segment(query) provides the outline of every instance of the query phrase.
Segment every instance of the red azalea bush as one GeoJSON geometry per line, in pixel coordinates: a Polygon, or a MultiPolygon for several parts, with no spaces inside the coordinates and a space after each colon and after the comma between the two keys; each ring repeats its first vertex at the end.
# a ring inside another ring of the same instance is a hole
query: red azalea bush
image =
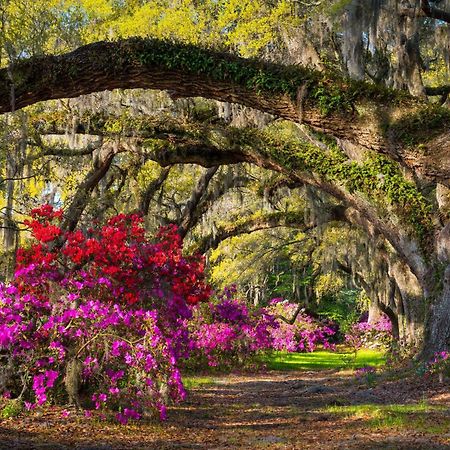
{"type": "Polygon", "coordinates": [[[84,406],[98,410],[115,410],[117,419],[124,423],[156,408],[164,419],[167,399],[180,400],[185,396],[178,367],[178,358],[187,355],[189,344],[186,323],[191,314],[190,306],[210,297],[210,288],[205,284],[202,258],[183,257],[181,240],[174,226],[163,228],[154,240],[147,239],[140,217],[136,215],[119,215],[109,220],[104,226],[64,233],[60,227],[62,213],[46,205],[32,211],[32,219],[28,223],[35,241],[30,248],[18,250],[16,277],[11,284],[0,288],[0,356],[4,361],[0,379],[0,389],[10,395],[24,398],[28,408],[67,398],[79,404],[79,391],[86,393],[81,399],[84,406]]]}

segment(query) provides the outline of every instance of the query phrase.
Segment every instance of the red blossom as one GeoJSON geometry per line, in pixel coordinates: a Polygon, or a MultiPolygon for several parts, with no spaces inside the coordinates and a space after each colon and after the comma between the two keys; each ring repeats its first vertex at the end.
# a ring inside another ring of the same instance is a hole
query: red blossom
{"type": "Polygon", "coordinates": [[[93,226],[86,232],[79,230],[63,234],[59,224],[62,219],[62,211],[56,211],[49,205],[45,205],[32,211],[32,219],[26,223],[31,227],[33,237],[39,242],[26,250],[20,250],[17,257],[19,274],[23,268],[33,265],[40,271],[52,271],[60,274],[59,279],[67,278],[69,272],[71,280],[81,278],[77,275],[80,270],[94,283],[101,278],[110,281],[98,285],[98,292],[112,301],[121,301],[129,305],[133,305],[141,301],[148,301],[152,292],[163,290],[168,298],[173,295],[183,298],[186,304],[194,304],[208,299],[211,294],[211,289],[205,282],[203,258],[199,255],[189,258],[182,254],[182,241],[174,224],[160,229],[155,241],[150,241],[145,235],[142,218],[137,215],[118,215],[109,219],[103,227],[93,226]],[[60,244],[55,241],[62,237],[60,244]]]}

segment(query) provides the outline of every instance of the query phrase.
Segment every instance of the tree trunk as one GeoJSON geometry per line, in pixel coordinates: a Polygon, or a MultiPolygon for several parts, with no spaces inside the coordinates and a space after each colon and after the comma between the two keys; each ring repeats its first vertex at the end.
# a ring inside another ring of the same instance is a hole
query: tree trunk
{"type": "Polygon", "coordinates": [[[422,352],[422,356],[424,359],[428,359],[436,352],[447,350],[450,348],[450,264],[448,264],[445,269],[442,278],[442,287],[441,291],[437,296],[430,309],[426,324],[426,332],[422,352]]]}
{"type": "Polygon", "coordinates": [[[382,314],[382,312],[378,306],[375,302],[371,302],[369,307],[368,316],[368,322],[369,324],[373,324],[377,323],[380,319],[382,314]]]}

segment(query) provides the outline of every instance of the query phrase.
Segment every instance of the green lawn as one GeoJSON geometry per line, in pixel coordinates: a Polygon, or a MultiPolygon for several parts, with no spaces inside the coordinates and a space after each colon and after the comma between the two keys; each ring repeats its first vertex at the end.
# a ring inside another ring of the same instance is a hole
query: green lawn
{"type": "Polygon", "coordinates": [[[186,375],[182,377],[184,387],[189,390],[190,389],[201,388],[199,387],[211,385],[215,383],[214,379],[211,377],[206,376],[190,375],[186,375]]]}
{"type": "Polygon", "coordinates": [[[323,411],[352,419],[359,423],[364,422],[366,426],[373,428],[380,429],[398,428],[417,431],[421,431],[429,433],[441,433],[448,432],[450,424],[450,419],[445,413],[448,408],[443,405],[431,405],[425,402],[413,404],[377,405],[373,404],[342,406],[328,406],[323,411]]]}
{"type": "Polygon", "coordinates": [[[277,352],[263,358],[264,362],[267,364],[267,368],[273,370],[311,370],[332,369],[357,368],[365,366],[381,366],[385,364],[385,357],[383,352],[377,350],[367,349],[360,349],[355,358],[353,353],[322,351],[317,351],[310,353],[299,353],[277,352]]]}

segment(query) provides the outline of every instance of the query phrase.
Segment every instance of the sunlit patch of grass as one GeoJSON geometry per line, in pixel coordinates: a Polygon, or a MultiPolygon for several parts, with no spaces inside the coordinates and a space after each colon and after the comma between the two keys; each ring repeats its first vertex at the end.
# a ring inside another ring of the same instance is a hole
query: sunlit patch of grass
{"type": "Polygon", "coordinates": [[[450,417],[442,414],[448,408],[442,405],[430,405],[425,402],[421,402],[416,404],[403,404],[381,405],[371,404],[344,406],[329,406],[324,410],[329,413],[336,414],[340,416],[357,420],[364,420],[368,427],[379,429],[392,428],[397,428],[420,431],[428,433],[436,434],[448,432],[450,425],[450,417]]]}
{"type": "Polygon", "coordinates": [[[183,376],[183,379],[182,377],[184,387],[188,390],[193,389],[209,386],[215,384],[215,382],[213,378],[205,376],[183,376]]]}
{"type": "Polygon", "coordinates": [[[370,349],[362,349],[357,352],[356,358],[353,353],[349,352],[316,351],[311,353],[298,353],[276,352],[264,357],[264,361],[269,369],[274,370],[317,370],[332,369],[357,368],[365,366],[372,366],[379,367],[385,364],[385,357],[384,353],[378,350],[370,349]]]}

